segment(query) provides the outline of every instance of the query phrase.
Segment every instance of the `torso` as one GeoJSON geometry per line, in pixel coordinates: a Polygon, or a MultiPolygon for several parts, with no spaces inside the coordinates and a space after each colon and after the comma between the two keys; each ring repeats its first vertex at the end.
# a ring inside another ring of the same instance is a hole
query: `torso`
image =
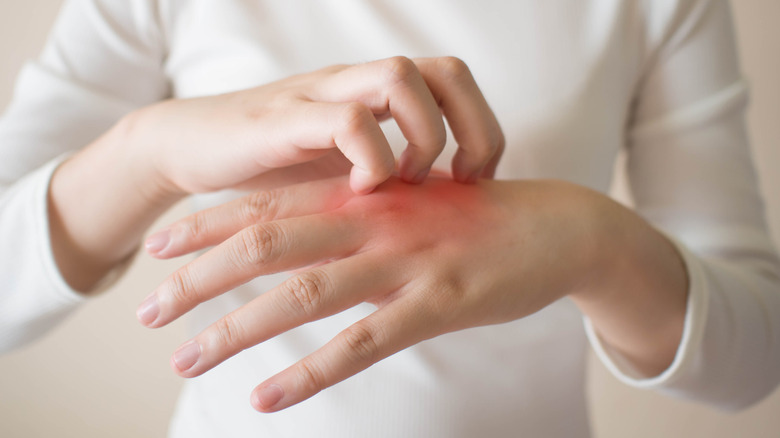
{"type": "MultiPolygon", "coordinates": [[[[220,1],[192,0],[163,3],[163,21],[170,48],[166,69],[177,97],[192,97],[239,90],[338,63],[355,63],[398,55],[411,57],[453,55],[466,61],[504,129],[508,144],[496,176],[503,179],[552,178],[568,180],[603,192],[609,189],[614,161],[624,142],[624,132],[641,66],[642,47],[641,26],[634,2],[615,1],[541,2],[366,1],[322,2],[220,1]]],[[[523,320],[449,334],[412,347],[282,413],[269,415],[254,413],[248,403],[249,392],[257,384],[324,344],[342,328],[373,310],[368,304],[292,331],[241,354],[203,376],[188,382],[173,427],[173,436],[462,437],[493,436],[585,437],[589,436],[584,390],[584,361],[586,346],[580,314],[568,300],[562,300],[523,320]]],[[[193,328],[196,332],[221,316],[278,283],[284,275],[261,278],[194,310],[193,328]]],[[[398,156],[406,143],[396,126],[386,122],[384,129],[398,156]]],[[[196,198],[197,208],[219,203],[233,195],[227,193],[196,198]]],[[[447,169],[455,147],[451,139],[436,164],[447,169]]]]}

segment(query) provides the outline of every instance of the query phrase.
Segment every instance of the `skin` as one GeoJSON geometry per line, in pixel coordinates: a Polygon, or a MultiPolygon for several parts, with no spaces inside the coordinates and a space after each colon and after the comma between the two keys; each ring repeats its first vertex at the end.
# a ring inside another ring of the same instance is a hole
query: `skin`
{"type": "Polygon", "coordinates": [[[376,303],[378,310],[302,361],[265,382],[253,392],[252,404],[265,413],[290,406],[405,347],[449,331],[521,318],[562,297],[572,296],[606,342],[651,376],[670,364],[680,340],[685,310],[686,277],[680,256],[668,241],[637,216],[603,196],[570,184],[551,181],[489,181],[505,144],[501,130],[465,64],[454,58],[419,59],[393,58],[355,66],[335,66],[240,92],[194,99],[166,101],[132,113],[57,169],[50,184],[48,211],[53,252],[63,277],[75,289],[88,294],[103,276],[134,252],[144,232],[159,215],[185,195],[229,188],[262,190],[246,200],[199,214],[150,237],[146,248],[158,257],[170,257],[213,245],[218,246],[169,278],[139,308],[139,320],[153,328],[164,325],[198,304],[260,274],[302,268],[294,278],[214,325],[174,354],[172,365],[182,376],[195,377],[235,353],[309,320],[319,318],[364,301],[376,303]],[[452,179],[422,182],[445,142],[442,116],[447,119],[459,148],[452,164],[452,179]],[[396,164],[378,123],[392,116],[410,144],[396,164]],[[295,184],[349,172],[346,178],[295,184]],[[273,321],[261,328],[247,323],[247,319],[273,321]],[[397,165],[403,182],[389,176],[397,165]],[[247,317],[252,313],[268,314],[267,318],[247,317]]]}
{"type": "Polygon", "coordinates": [[[411,345],[448,332],[523,318],[567,295],[589,316],[602,339],[651,377],[669,367],[679,344],[685,313],[687,281],[682,259],[669,241],[632,212],[599,193],[562,181],[480,181],[471,186],[432,176],[419,186],[410,186],[393,177],[368,196],[354,196],[343,178],[314,182],[263,192],[187,217],[164,230],[170,238],[168,246],[152,253],[159,258],[168,258],[215,246],[164,281],[139,308],[139,320],[149,327],[162,327],[198,305],[258,276],[299,268],[290,279],[218,321],[178,349],[171,359],[172,368],[183,377],[197,377],[233,355],[299,325],[337,313],[364,301],[376,304],[376,312],[347,328],[317,351],[259,385],[252,393],[251,403],[258,411],[271,412],[287,408],[411,345]]]}
{"type": "Polygon", "coordinates": [[[339,65],[291,77],[256,88],[218,96],[169,100],[132,112],[100,138],[61,165],[53,175],[49,192],[49,220],[53,252],[64,279],[76,290],[88,294],[106,273],[133,253],[147,228],[159,215],[187,194],[209,192],[226,188],[261,189],[349,173],[349,186],[354,193],[366,194],[390,176],[396,166],[395,158],[379,126],[379,121],[393,117],[409,143],[396,165],[405,182],[421,183],[446,142],[443,117],[447,119],[459,147],[452,164],[453,178],[459,182],[472,183],[479,177],[491,177],[505,144],[501,129],[465,63],[452,57],[414,59],[396,57],[352,66],[339,65]]]}

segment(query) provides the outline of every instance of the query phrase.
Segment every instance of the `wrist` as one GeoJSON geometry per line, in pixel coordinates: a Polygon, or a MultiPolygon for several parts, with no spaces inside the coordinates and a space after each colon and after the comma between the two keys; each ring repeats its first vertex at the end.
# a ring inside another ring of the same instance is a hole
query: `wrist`
{"type": "Polygon", "coordinates": [[[571,294],[571,298],[584,314],[588,316],[600,338],[634,364],[637,369],[650,376],[659,374],[671,364],[680,342],[685,316],[687,293],[687,275],[682,257],[670,241],[635,213],[604,196],[604,202],[596,206],[597,225],[593,232],[596,251],[592,256],[592,275],[585,287],[571,294]]]}
{"type": "Polygon", "coordinates": [[[145,155],[135,148],[126,134],[125,119],[90,145],[60,165],[53,174],[50,182],[48,196],[48,216],[53,255],[64,279],[74,289],[81,292],[89,292],[110,271],[135,251],[145,230],[161,214],[180,198],[166,190],[156,179],[153,166],[145,160],[145,155]]]}
{"type": "Polygon", "coordinates": [[[159,107],[165,103],[161,103],[139,109],[124,116],[106,135],[106,142],[104,146],[109,154],[127,163],[125,167],[126,173],[125,177],[130,178],[137,189],[150,205],[166,204],[171,205],[189,194],[179,187],[168,177],[169,173],[166,169],[164,153],[160,139],[164,132],[161,125],[155,122],[159,117],[159,107]]]}

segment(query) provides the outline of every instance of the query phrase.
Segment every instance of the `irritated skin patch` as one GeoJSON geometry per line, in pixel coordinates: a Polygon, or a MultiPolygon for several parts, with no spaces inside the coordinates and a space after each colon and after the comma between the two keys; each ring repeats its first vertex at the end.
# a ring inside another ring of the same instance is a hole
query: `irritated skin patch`
{"type": "Polygon", "coordinates": [[[402,239],[406,243],[426,246],[426,242],[458,240],[472,236],[476,233],[484,233],[487,227],[494,226],[498,207],[496,200],[481,182],[474,184],[462,184],[447,178],[431,176],[421,184],[410,184],[393,177],[381,185],[368,195],[353,195],[335,200],[333,204],[343,203],[338,209],[345,213],[346,217],[357,218],[364,222],[361,226],[370,228],[375,239],[384,240],[402,239]]]}

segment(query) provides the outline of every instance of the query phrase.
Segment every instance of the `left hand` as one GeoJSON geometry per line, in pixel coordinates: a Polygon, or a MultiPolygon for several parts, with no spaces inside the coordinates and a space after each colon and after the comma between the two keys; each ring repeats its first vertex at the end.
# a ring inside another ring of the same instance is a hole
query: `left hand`
{"type": "Polygon", "coordinates": [[[217,245],[164,281],[139,309],[139,319],[150,328],[163,326],[200,304],[259,276],[308,266],[280,285],[222,318],[176,351],[170,364],[183,377],[198,376],[239,352],[307,322],[332,315],[363,302],[374,303],[378,310],[347,328],[320,349],[258,386],[252,394],[253,407],[268,412],[287,408],[397,352],[419,342],[451,331],[519,319],[535,312],[567,294],[588,293],[603,276],[606,256],[613,254],[606,237],[617,228],[605,218],[616,205],[601,194],[560,181],[479,181],[474,185],[459,184],[446,179],[431,177],[419,187],[391,179],[369,195],[354,197],[344,177],[315,182],[255,194],[190,216],[168,228],[172,242],[158,257],[171,257],[217,245]]]}

